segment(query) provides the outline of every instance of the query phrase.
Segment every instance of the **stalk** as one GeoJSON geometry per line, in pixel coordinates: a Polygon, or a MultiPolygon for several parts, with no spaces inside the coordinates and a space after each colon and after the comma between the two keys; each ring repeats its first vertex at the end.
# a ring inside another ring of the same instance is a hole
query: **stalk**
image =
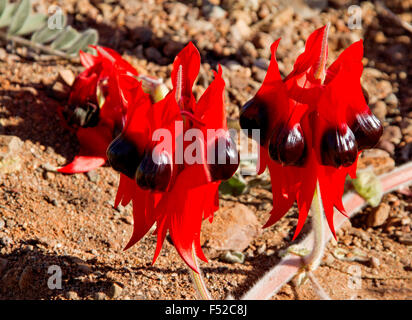
{"type": "Polygon", "coordinates": [[[189,267],[189,272],[191,276],[196,292],[197,292],[198,300],[212,300],[211,296],[209,292],[203,279],[203,277],[200,268],[197,257],[196,256],[194,248],[192,248],[192,256],[196,266],[196,269],[199,270],[199,273],[195,272],[192,268],[189,267]]]}

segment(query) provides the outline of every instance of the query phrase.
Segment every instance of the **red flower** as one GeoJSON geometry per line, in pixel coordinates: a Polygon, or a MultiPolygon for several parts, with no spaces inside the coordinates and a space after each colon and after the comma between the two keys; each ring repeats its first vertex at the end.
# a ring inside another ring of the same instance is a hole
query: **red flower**
{"type": "Polygon", "coordinates": [[[360,82],[362,71],[363,41],[358,41],[347,48],[330,67],[326,69],[328,47],[327,42],[328,27],[326,26],[314,31],[307,40],[305,51],[298,57],[291,73],[283,81],[280,75],[276,58],[276,52],[280,39],[271,46],[272,55],[269,69],[261,87],[253,99],[246,103],[241,112],[240,123],[244,129],[260,129],[260,174],[268,165],[272,181],[273,207],[270,218],[265,226],[270,226],[280,219],[289,209],[296,199],[299,210],[299,217],[294,238],[298,235],[305,221],[318,182],[325,213],[330,228],[334,235],[333,216],[334,206],[345,215],[342,199],[346,175],[356,176],[356,162],[360,151],[374,146],[378,141],[382,133],[382,127],[378,120],[370,111],[365,100],[360,82]]]}
{"type": "Polygon", "coordinates": [[[80,149],[79,153],[70,164],[58,170],[59,172],[70,173],[86,172],[103,165],[107,161],[106,153],[106,149],[116,134],[122,130],[127,110],[127,101],[122,98],[122,89],[119,83],[119,75],[126,74],[137,76],[137,71],[117,53],[111,49],[103,47],[96,46],[97,56],[80,51],[80,58],[81,62],[86,69],[78,76],[72,86],[68,104],[72,110],[68,120],[69,124],[80,126],[76,132],[80,145],[80,149]]]}
{"type": "Polygon", "coordinates": [[[207,262],[200,246],[200,232],[202,220],[208,218],[212,220],[213,214],[218,208],[218,187],[221,180],[229,178],[237,169],[238,156],[236,148],[228,134],[224,103],[224,84],[221,67],[215,78],[197,103],[192,93],[192,87],[200,69],[200,56],[193,44],[189,43],[175,59],[172,75],[173,90],[161,101],[152,105],[149,98],[140,87],[130,92],[130,105],[123,133],[108,147],[108,158],[113,168],[121,172],[120,182],[115,204],[126,205],[133,200],[134,229],[132,237],[126,247],[127,249],[141,239],[156,222],[157,246],[153,261],[157,258],[168,230],[176,249],[185,262],[197,272],[193,254],[207,262]],[[179,151],[188,152],[191,145],[187,140],[181,146],[179,143],[191,129],[198,129],[197,133],[201,133],[196,145],[201,161],[191,163],[185,158],[179,163],[179,151]],[[223,141],[225,148],[224,158],[235,160],[236,164],[207,164],[207,155],[216,146],[215,141],[223,141]],[[153,132],[160,128],[170,132],[173,139],[171,145],[160,148],[162,142],[152,141],[153,132]],[[221,131],[208,136],[207,129],[220,129],[221,131]],[[160,163],[156,164],[152,157],[152,151],[160,158],[160,163]]]}

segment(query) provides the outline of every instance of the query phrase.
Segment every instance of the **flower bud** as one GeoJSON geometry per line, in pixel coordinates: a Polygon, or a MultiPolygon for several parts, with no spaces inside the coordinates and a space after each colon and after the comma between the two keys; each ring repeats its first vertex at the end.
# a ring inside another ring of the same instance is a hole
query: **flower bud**
{"type": "Polygon", "coordinates": [[[159,191],[166,191],[169,185],[172,178],[173,169],[172,168],[172,163],[170,155],[165,151],[163,151],[155,156],[155,160],[151,152],[147,152],[138,166],[135,174],[135,178],[138,185],[143,189],[147,189],[159,191]]]}
{"type": "Polygon", "coordinates": [[[130,140],[126,139],[123,135],[119,135],[116,139],[111,142],[106,152],[109,162],[113,169],[124,174],[130,178],[134,179],[136,170],[142,158],[141,153],[135,145],[130,140]]]}
{"type": "Polygon", "coordinates": [[[260,103],[255,99],[251,99],[242,106],[240,113],[240,125],[242,129],[248,129],[248,135],[250,138],[254,138],[252,135],[252,129],[260,129],[260,144],[264,146],[267,139],[268,116],[266,110],[266,106],[260,103]]]}
{"type": "Polygon", "coordinates": [[[214,157],[207,160],[214,160],[213,163],[209,163],[208,166],[211,175],[212,181],[225,180],[231,178],[238,168],[240,159],[238,151],[235,143],[229,135],[225,136],[221,136],[215,139],[208,147],[209,152],[214,149],[214,157]]]}
{"type": "Polygon", "coordinates": [[[378,143],[381,136],[383,132],[383,128],[379,120],[371,113],[364,113],[356,115],[355,121],[352,127],[355,135],[358,146],[360,150],[372,148],[378,143]]]}
{"type": "Polygon", "coordinates": [[[291,165],[295,165],[299,166],[303,165],[305,159],[306,151],[306,145],[303,133],[299,123],[290,128],[285,126],[279,130],[275,130],[270,140],[269,145],[269,154],[272,160],[280,162],[283,166],[291,165]]]}
{"type": "Polygon", "coordinates": [[[321,156],[323,164],[325,165],[337,167],[337,168],[341,166],[347,167],[351,165],[355,162],[358,153],[358,149],[356,140],[352,130],[346,126],[341,129],[337,128],[327,130],[324,134],[321,141],[321,156]]]}

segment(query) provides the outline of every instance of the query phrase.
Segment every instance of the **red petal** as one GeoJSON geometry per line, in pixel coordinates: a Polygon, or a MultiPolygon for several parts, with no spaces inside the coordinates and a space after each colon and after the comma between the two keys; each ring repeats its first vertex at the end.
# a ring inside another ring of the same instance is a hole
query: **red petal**
{"type": "Polygon", "coordinates": [[[314,31],[307,39],[305,47],[305,51],[298,57],[294,65],[292,72],[285,78],[285,82],[291,79],[309,71],[312,69],[311,71],[316,73],[320,69],[324,69],[326,63],[327,57],[328,46],[327,41],[327,25],[314,31]]]}
{"type": "Polygon", "coordinates": [[[227,129],[225,106],[224,105],[224,97],[225,83],[222,77],[222,69],[220,64],[218,68],[218,73],[214,72],[215,78],[198,101],[194,114],[198,118],[206,125],[205,130],[208,129],[227,129]]]}
{"type": "Polygon", "coordinates": [[[90,156],[76,156],[72,162],[67,165],[63,167],[58,169],[57,171],[63,173],[78,173],[87,172],[95,169],[101,166],[106,162],[106,158],[104,157],[90,156]]]}
{"type": "Polygon", "coordinates": [[[173,87],[175,91],[178,86],[178,75],[180,67],[182,73],[181,82],[180,86],[182,90],[181,95],[187,98],[191,98],[193,96],[192,91],[193,84],[196,79],[199,72],[200,66],[200,55],[198,51],[191,41],[177,56],[173,64],[173,68],[171,76],[173,87]]]}
{"type": "Polygon", "coordinates": [[[80,61],[85,68],[90,68],[96,64],[100,59],[96,56],[85,52],[81,50],[79,51],[80,61]]]}

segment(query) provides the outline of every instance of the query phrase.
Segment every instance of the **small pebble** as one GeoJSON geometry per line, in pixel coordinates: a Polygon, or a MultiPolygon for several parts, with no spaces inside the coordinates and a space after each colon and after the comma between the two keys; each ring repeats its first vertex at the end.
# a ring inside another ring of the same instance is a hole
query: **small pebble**
{"type": "Polygon", "coordinates": [[[113,283],[110,288],[109,293],[109,297],[115,299],[121,295],[123,288],[119,285],[117,283],[113,283]]]}

